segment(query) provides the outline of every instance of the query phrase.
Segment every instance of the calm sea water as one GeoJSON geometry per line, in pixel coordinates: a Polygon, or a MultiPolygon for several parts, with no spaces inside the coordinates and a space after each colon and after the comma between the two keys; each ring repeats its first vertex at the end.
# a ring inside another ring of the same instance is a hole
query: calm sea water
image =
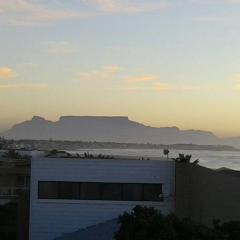
{"type": "MultiPolygon", "coordinates": [[[[190,150],[171,150],[169,156],[174,158],[178,156],[179,153],[190,154],[192,155],[192,160],[199,159],[199,163],[200,165],[215,169],[223,167],[232,168],[230,169],[240,170],[240,152],[236,151],[206,151],[200,150],[202,151],[190,150]]],[[[110,155],[132,156],[142,158],[148,158],[155,157],[160,158],[158,157],[163,157],[163,150],[159,149],[155,150],[156,149],[83,149],[76,151],[81,154],[85,152],[88,152],[95,155],[101,154],[110,155]]]]}

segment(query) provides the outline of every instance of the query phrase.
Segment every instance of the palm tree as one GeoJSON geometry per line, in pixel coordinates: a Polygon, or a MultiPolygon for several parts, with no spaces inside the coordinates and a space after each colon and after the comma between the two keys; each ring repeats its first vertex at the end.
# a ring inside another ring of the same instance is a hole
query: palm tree
{"type": "Polygon", "coordinates": [[[168,160],[168,156],[170,152],[168,149],[164,149],[163,152],[163,154],[167,156],[167,158],[168,160]]]}
{"type": "MultiPolygon", "coordinates": [[[[174,160],[181,163],[191,163],[191,160],[192,156],[192,155],[179,154],[179,157],[174,160]]],[[[196,160],[192,162],[194,164],[198,164],[199,162],[199,161],[197,158],[196,160]]]]}

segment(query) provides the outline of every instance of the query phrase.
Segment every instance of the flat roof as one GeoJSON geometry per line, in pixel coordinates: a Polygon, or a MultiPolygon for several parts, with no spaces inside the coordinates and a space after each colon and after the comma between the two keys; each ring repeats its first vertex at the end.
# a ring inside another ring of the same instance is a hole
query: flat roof
{"type": "MultiPolygon", "coordinates": [[[[55,154],[49,155],[49,156],[47,155],[51,153],[48,151],[43,151],[36,150],[32,151],[28,151],[27,153],[33,157],[34,158],[38,158],[59,159],[63,159],[70,160],[68,159],[84,160],[88,160],[86,159],[93,160],[137,160],[141,161],[145,160],[146,161],[150,160],[167,161],[173,161],[173,159],[172,158],[168,158],[163,156],[157,157],[136,156],[123,155],[111,154],[104,154],[100,153],[98,154],[94,154],[86,152],[86,154],[82,153],[80,154],[76,151],[77,152],[71,151],[59,151],[55,154]]],[[[2,158],[2,155],[4,151],[0,151],[0,161],[6,161],[6,159],[2,158]]],[[[27,152],[25,151],[17,151],[20,152],[25,153],[27,152]]],[[[8,158],[7,161],[11,161],[8,158]]],[[[19,161],[21,160],[16,160],[19,161]]]]}
{"type": "Polygon", "coordinates": [[[43,156],[44,158],[55,159],[68,159],[85,160],[122,160],[133,160],[144,161],[142,160],[148,161],[152,160],[165,161],[173,161],[173,159],[169,158],[169,159],[162,157],[146,157],[136,156],[118,155],[110,155],[112,156],[105,155],[101,157],[97,155],[93,155],[93,156],[86,157],[82,156],[47,156],[43,156]]]}

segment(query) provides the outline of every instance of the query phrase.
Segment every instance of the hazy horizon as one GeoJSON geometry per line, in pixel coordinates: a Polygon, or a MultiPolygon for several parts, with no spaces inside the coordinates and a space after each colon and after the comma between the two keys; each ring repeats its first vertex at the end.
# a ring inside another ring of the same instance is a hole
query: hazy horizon
{"type": "Polygon", "coordinates": [[[176,126],[181,129],[197,129],[211,132],[221,137],[240,136],[239,112],[240,94],[240,71],[239,67],[240,51],[239,13],[240,9],[240,1],[220,0],[188,0],[184,1],[170,0],[82,0],[64,1],[0,0],[0,110],[0,132],[9,129],[12,125],[30,119],[35,115],[55,121],[62,115],[83,115],[128,116],[131,120],[155,127],[167,127],[176,126]]]}

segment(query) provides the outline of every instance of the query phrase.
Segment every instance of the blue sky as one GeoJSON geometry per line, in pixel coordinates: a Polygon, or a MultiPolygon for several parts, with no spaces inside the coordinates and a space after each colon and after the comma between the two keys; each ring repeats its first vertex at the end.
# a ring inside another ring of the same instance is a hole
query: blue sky
{"type": "Polygon", "coordinates": [[[240,0],[187,0],[183,1],[141,0],[74,0],[70,1],[56,0],[41,1],[33,0],[0,0],[0,107],[3,113],[0,117],[0,131],[17,122],[28,119],[37,114],[51,120],[57,120],[60,115],[128,115],[131,119],[155,126],[177,126],[183,129],[200,129],[212,131],[220,136],[229,136],[240,135],[240,125],[237,121],[240,117],[239,105],[240,101],[240,30],[240,0]]]}

